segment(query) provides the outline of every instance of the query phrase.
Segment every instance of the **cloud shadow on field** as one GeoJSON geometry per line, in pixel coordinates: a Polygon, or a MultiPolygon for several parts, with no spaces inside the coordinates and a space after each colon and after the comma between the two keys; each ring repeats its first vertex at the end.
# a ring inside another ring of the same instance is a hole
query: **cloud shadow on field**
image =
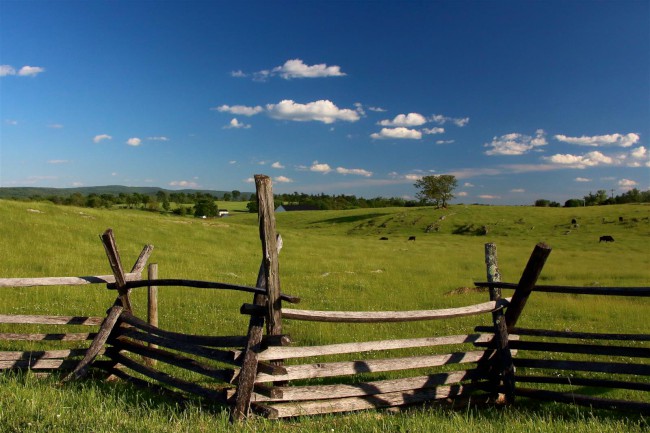
{"type": "Polygon", "coordinates": [[[347,216],[343,217],[331,218],[323,220],[315,221],[311,224],[316,224],[329,223],[333,224],[344,223],[350,223],[374,218],[389,215],[388,213],[370,213],[368,214],[347,216]]]}

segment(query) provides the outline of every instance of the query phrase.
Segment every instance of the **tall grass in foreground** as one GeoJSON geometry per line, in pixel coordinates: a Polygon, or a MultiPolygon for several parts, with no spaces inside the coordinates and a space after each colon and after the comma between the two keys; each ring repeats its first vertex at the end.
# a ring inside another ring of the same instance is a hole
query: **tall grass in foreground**
{"type": "Polygon", "coordinates": [[[643,432],[649,428],[647,420],[634,416],[626,418],[603,411],[594,414],[588,409],[549,404],[542,407],[524,403],[512,408],[487,408],[479,409],[469,406],[452,410],[443,406],[411,408],[401,412],[371,411],[345,415],[330,415],[279,421],[253,419],[241,424],[231,425],[228,421],[228,414],[224,409],[204,407],[197,403],[180,405],[122,383],[106,383],[88,380],[59,386],[54,379],[36,379],[32,376],[0,375],[0,432],[45,432],[56,433],[95,432],[99,433],[116,432],[306,432],[442,432],[473,433],[479,431],[487,433],[535,432],[598,433],[643,432]]]}
{"type": "MultiPolygon", "coordinates": [[[[650,235],[650,206],[625,205],[594,208],[552,209],[517,207],[455,206],[445,210],[426,208],[365,209],[277,214],[277,223],[285,244],[279,260],[282,291],[303,298],[299,308],[334,310],[396,310],[446,308],[487,301],[487,293],[472,290],[475,281],[485,281],[483,244],[496,242],[503,281],[517,282],[535,244],[543,240],[553,248],[539,283],[590,286],[647,286],[650,281],[650,255],[646,246],[650,235]],[[598,237],[607,233],[617,240],[612,244],[598,244],[598,237]],[[406,241],[413,234],[417,242],[406,241]],[[479,235],[485,226],[488,235],[479,235]]],[[[82,209],[49,204],[0,201],[0,277],[77,276],[111,273],[98,236],[109,226],[114,230],[125,269],[131,266],[145,243],[156,246],[151,261],[159,264],[159,278],[184,278],[254,285],[262,253],[255,215],[244,214],[212,220],[163,216],[142,211],[82,209]]],[[[129,385],[88,381],[57,387],[55,379],[40,381],[31,377],[0,374],[0,431],[225,431],[230,428],[222,408],[208,410],[195,403],[183,408],[157,396],[133,390],[129,385]]],[[[271,423],[260,420],[236,428],[241,431],[488,431],[642,431],[648,428],[646,420],[560,405],[526,405],[525,401],[514,409],[449,411],[438,407],[409,410],[403,413],[371,412],[352,415],[320,417],[271,423]]],[[[648,300],[533,293],[519,323],[523,326],[594,332],[616,332],[647,333],[648,300]]],[[[251,296],[229,292],[160,287],[160,326],[165,329],[196,334],[242,334],[249,320],[237,312],[242,303],[251,301],[251,296]]],[[[284,328],[300,344],[325,344],[359,339],[368,340],[468,333],[478,324],[489,324],[489,317],[400,324],[334,324],[285,321],[284,328]]],[[[116,295],[100,286],[0,289],[0,314],[104,315],[116,295]]],[[[143,290],[134,291],[135,313],[144,317],[146,301],[143,290]]]]}

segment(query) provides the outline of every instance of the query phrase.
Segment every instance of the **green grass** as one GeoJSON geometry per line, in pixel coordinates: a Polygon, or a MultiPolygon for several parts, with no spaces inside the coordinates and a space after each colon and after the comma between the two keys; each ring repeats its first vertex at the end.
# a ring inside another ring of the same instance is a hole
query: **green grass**
{"type": "MultiPolygon", "coordinates": [[[[553,249],[539,281],[543,284],[602,286],[649,286],[650,258],[646,245],[650,235],[650,206],[632,205],[577,208],[458,206],[443,210],[428,208],[359,209],[346,211],[290,212],[275,215],[285,244],[280,257],[282,291],[303,298],[299,308],[335,310],[404,310],[454,307],[487,301],[487,293],[450,294],[456,289],[474,286],[474,281],[485,281],[484,243],[496,242],[503,281],[517,282],[536,242],[547,242],[553,249]],[[615,243],[598,243],[599,236],[613,235],[615,243]],[[580,226],[572,227],[571,219],[576,218],[580,226]],[[411,234],[418,238],[415,242],[406,241],[411,234]]],[[[239,212],[228,218],[202,220],[133,210],[102,210],[57,206],[48,203],[0,202],[0,277],[73,276],[111,274],[98,234],[112,227],[125,268],[130,268],[145,243],[156,246],[150,262],[159,263],[159,278],[184,278],[254,285],[262,255],[256,215],[239,212]]],[[[182,408],[159,397],[131,389],[128,385],[90,381],[61,387],[53,380],[40,381],[28,376],[0,375],[0,431],[227,431],[229,426],[222,409],[206,409],[195,403],[182,408]]],[[[258,420],[239,428],[243,431],[378,431],[641,431],[649,427],[643,419],[558,405],[522,405],[515,410],[450,411],[440,408],[412,409],[400,414],[377,412],[276,422],[258,420]]],[[[559,295],[534,293],[519,323],[524,326],[597,332],[616,332],[647,333],[648,300],[559,295]]],[[[160,326],[165,329],[200,334],[241,334],[248,320],[237,312],[242,303],[252,301],[248,294],[162,287],[160,291],[160,326]]],[[[476,324],[487,324],[488,319],[469,318],[419,323],[366,325],[358,324],[339,325],[285,321],[284,327],[294,340],[305,344],[468,333],[476,324]]],[[[103,315],[116,295],[100,286],[0,289],[0,314],[52,314],[103,315]]],[[[146,302],[143,291],[134,291],[135,314],[145,315],[146,302]]],[[[231,201],[218,207],[236,210],[231,201]]]]}

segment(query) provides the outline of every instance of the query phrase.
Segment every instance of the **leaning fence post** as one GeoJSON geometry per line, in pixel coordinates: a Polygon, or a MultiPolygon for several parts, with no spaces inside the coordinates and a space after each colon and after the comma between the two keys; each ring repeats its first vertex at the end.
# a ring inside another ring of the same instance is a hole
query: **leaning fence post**
{"type": "Polygon", "coordinates": [[[130,289],[125,288],[126,282],[125,275],[114,237],[112,229],[108,228],[101,236],[101,239],[106,251],[110,266],[115,278],[115,283],[118,293],[118,299],[126,312],[132,312],[132,308],[130,300],[130,289]]]}
{"type": "Polygon", "coordinates": [[[538,243],[535,247],[523,272],[517,287],[514,293],[509,306],[506,312],[505,317],[508,332],[512,332],[531,293],[535,285],[543,267],[551,251],[551,247],[543,243],[538,243]]]}
{"type": "MultiPolygon", "coordinates": [[[[148,278],[149,282],[148,289],[148,312],[147,316],[149,324],[156,327],[158,326],[158,286],[154,285],[153,282],[158,279],[158,266],[156,263],[148,264],[148,278]]],[[[157,363],[155,359],[146,358],[147,365],[153,366],[157,363]]],[[[156,349],[158,346],[153,343],[149,343],[149,347],[156,349]]]]}
{"type": "MultiPolygon", "coordinates": [[[[515,393],[515,386],[514,367],[512,359],[512,355],[509,346],[509,337],[503,309],[499,308],[492,313],[492,317],[494,328],[494,347],[497,353],[499,364],[499,371],[495,381],[497,386],[500,375],[505,389],[505,397],[507,403],[514,403],[515,393]]],[[[501,276],[498,267],[497,251],[496,244],[488,242],[485,246],[485,257],[487,276],[488,282],[492,283],[501,282],[501,276]]],[[[498,287],[489,287],[490,301],[498,301],[502,299],[501,289],[498,287]]]]}

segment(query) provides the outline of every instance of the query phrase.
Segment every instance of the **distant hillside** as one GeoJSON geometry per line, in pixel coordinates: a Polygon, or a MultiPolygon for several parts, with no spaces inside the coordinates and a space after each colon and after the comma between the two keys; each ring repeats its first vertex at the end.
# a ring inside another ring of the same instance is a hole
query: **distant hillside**
{"type": "MultiPolygon", "coordinates": [[[[159,191],[163,191],[167,193],[179,193],[192,194],[196,193],[209,194],[221,198],[226,193],[231,193],[231,191],[190,189],[172,190],[156,187],[134,187],[115,185],[110,185],[106,186],[81,187],[71,188],[55,188],[33,187],[0,187],[0,198],[9,199],[20,199],[38,196],[44,197],[53,196],[68,197],[75,193],[79,193],[85,196],[91,194],[108,194],[119,195],[120,193],[129,194],[136,193],[146,195],[155,196],[159,191]]],[[[252,192],[241,192],[241,200],[248,200],[252,192]]]]}

